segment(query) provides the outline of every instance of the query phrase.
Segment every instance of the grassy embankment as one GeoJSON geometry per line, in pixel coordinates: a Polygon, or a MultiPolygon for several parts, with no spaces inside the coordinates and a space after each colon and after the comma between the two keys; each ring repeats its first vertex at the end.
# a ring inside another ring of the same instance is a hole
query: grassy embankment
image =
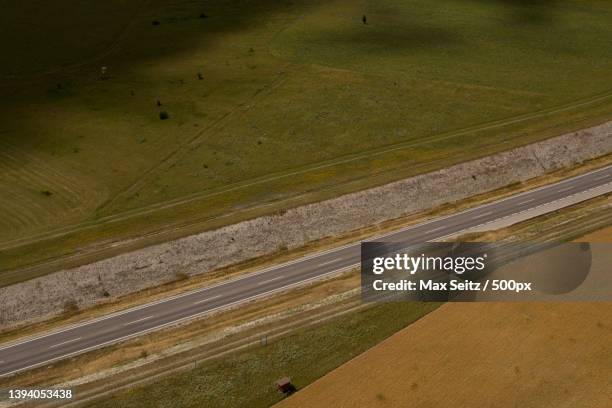
{"type": "MultiPolygon", "coordinates": [[[[0,28],[5,63],[0,69],[3,104],[0,119],[0,272],[83,250],[89,251],[116,239],[139,236],[173,226],[181,229],[149,239],[158,240],[224,224],[303,202],[314,201],[469,159],[607,120],[611,113],[612,56],[606,41],[612,34],[612,5],[604,1],[539,2],[532,7],[500,1],[364,1],[357,4],[343,0],[282,2],[254,0],[197,2],[185,1],[95,2],[85,8],[73,0],[56,2],[16,3],[3,12],[0,28]],[[168,121],[157,118],[161,110],[170,114],[168,121]],[[368,15],[368,25],[361,24],[362,14],[368,15]]],[[[0,280],[1,284],[27,279],[41,272],[29,271],[0,280]]]]}

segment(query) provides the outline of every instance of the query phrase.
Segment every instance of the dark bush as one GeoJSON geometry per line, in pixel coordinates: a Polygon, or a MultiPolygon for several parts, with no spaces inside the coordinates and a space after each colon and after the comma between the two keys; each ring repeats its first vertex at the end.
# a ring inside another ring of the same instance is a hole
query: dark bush
{"type": "Polygon", "coordinates": [[[162,120],[170,119],[169,118],[169,114],[165,111],[161,111],[159,114],[159,118],[162,120]]]}

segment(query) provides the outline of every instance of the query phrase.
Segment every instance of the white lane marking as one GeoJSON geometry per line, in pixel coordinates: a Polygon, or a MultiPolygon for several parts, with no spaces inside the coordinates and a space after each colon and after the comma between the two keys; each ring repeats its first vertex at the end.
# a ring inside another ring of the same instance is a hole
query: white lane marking
{"type": "MultiPolygon", "coordinates": [[[[82,322],[70,325],[60,330],[47,332],[32,336],[12,342],[7,342],[0,346],[0,351],[18,346],[29,342],[96,323],[138,310],[143,309],[184,297],[197,293],[201,293],[217,287],[245,279],[268,272],[275,269],[306,261],[331,252],[338,251],[351,247],[360,245],[359,244],[351,243],[337,247],[314,253],[302,258],[297,258],[283,264],[271,265],[263,269],[250,273],[244,275],[229,282],[222,282],[209,286],[181,293],[149,303],[147,303],[87,321],[82,322]]],[[[498,205],[509,200],[524,196],[528,196],[544,190],[553,190],[555,186],[566,182],[575,181],[584,178],[590,177],[599,172],[605,172],[612,168],[612,166],[608,166],[603,168],[576,176],[557,183],[549,184],[515,194],[499,200],[483,204],[472,208],[468,208],[457,213],[451,214],[417,224],[410,225],[391,232],[370,238],[368,241],[380,241],[387,237],[421,227],[430,223],[446,220],[476,209],[488,207],[494,205],[498,205]]],[[[589,191],[603,186],[598,186],[593,188],[580,191],[579,193],[585,193],[589,191]]],[[[424,232],[427,233],[438,231],[444,227],[440,227],[424,232]]],[[[445,238],[455,233],[452,233],[436,239],[445,238]]],[[[482,224],[470,228],[479,228],[482,224]]],[[[497,220],[487,221],[489,223],[497,220]]],[[[503,219],[510,216],[500,218],[503,219]]]]}
{"type": "Polygon", "coordinates": [[[609,175],[605,174],[594,178],[594,180],[599,180],[604,179],[609,177],[609,175]]]}
{"type": "MultiPolygon", "coordinates": [[[[221,286],[262,274],[274,269],[288,266],[296,263],[303,262],[330,252],[339,251],[359,244],[351,243],[338,247],[329,249],[287,262],[283,264],[276,265],[272,265],[261,270],[246,274],[229,282],[221,282],[207,287],[195,289],[191,291],[184,292],[173,296],[148,303],[91,320],[78,323],[57,331],[48,332],[33,336],[13,342],[9,342],[0,346],[0,350],[8,349],[36,340],[82,327],[90,325],[125,314],[129,313],[133,311],[143,309],[191,295],[191,294],[204,292],[212,289],[221,286]]],[[[441,221],[452,218],[478,208],[484,208],[494,205],[498,205],[504,202],[518,197],[531,195],[540,191],[549,190],[554,189],[555,184],[548,184],[529,190],[495,201],[471,208],[466,209],[457,213],[442,216],[434,220],[430,220],[420,224],[411,225],[379,236],[375,236],[368,240],[373,241],[380,240],[393,235],[402,233],[422,226],[435,221],[441,221]]],[[[595,173],[602,171],[606,171],[612,167],[612,165],[589,173],[583,174],[556,184],[556,185],[570,181],[574,181],[591,176],[595,173]]],[[[533,208],[499,218],[500,220],[525,212],[533,210],[533,208]]],[[[579,191],[579,193],[586,193],[594,189],[603,187],[605,186],[598,186],[588,189],[579,191]]],[[[497,221],[498,220],[491,220],[479,225],[467,228],[476,228],[489,223],[497,221]]],[[[438,231],[445,227],[440,227],[424,232],[427,233],[438,231]]],[[[445,238],[456,233],[456,232],[444,236],[436,238],[439,239],[445,238]]],[[[559,200],[557,200],[543,204],[538,207],[552,203],[559,200]]],[[[598,179],[605,177],[599,175],[598,179]]],[[[13,372],[22,371],[20,369],[13,372]]]]}
{"type": "Polygon", "coordinates": [[[260,298],[261,297],[304,284],[329,276],[359,267],[359,263],[353,265],[319,275],[278,288],[273,289],[259,294],[208,310],[170,322],[149,328],[115,339],[77,351],[37,363],[5,373],[0,373],[0,378],[28,369],[45,365],[55,361],[78,355],[89,351],[101,348],[108,345],[113,344],[164,328],[173,326],[186,321],[193,320],[201,316],[236,305],[260,298]]]}
{"type": "Polygon", "coordinates": [[[278,280],[284,277],[282,274],[281,276],[279,276],[262,281],[257,283],[258,286],[261,285],[274,281],[278,280]]]}
{"type": "MultiPolygon", "coordinates": [[[[473,227],[466,228],[466,230],[471,230],[490,224],[505,220],[506,219],[534,211],[552,205],[554,205],[572,198],[578,197],[579,201],[562,205],[561,209],[587,200],[593,197],[580,198],[581,195],[589,195],[594,190],[601,190],[603,188],[609,189],[603,192],[599,192],[598,195],[605,194],[612,191],[612,183],[606,183],[606,184],[597,186],[551,201],[540,204],[534,207],[532,207],[495,219],[486,221],[473,227]]],[[[557,209],[553,209],[541,214],[536,214],[526,219],[534,218],[539,216],[556,210],[557,209]]],[[[442,239],[451,237],[457,233],[452,233],[445,236],[439,237],[437,239],[442,239]]]]}
{"type": "Polygon", "coordinates": [[[322,266],[328,265],[342,260],[342,258],[336,258],[336,259],[329,261],[318,264],[319,267],[322,266]]]}
{"type": "Polygon", "coordinates": [[[130,325],[143,321],[148,320],[154,317],[154,315],[150,315],[127,323],[123,324],[123,326],[127,326],[130,325]]]}
{"type": "MultiPolygon", "coordinates": [[[[230,304],[224,305],[170,322],[134,333],[96,345],[74,352],[14,370],[10,372],[0,374],[0,378],[9,375],[32,368],[37,367],[66,358],[77,355],[125,340],[139,336],[143,334],[181,323],[181,322],[191,320],[203,315],[238,304],[245,302],[273,293],[291,288],[291,287],[317,280],[330,275],[358,267],[359,263],[336,270],[301,281],[295,282],[286,286],[278,288],[244,299],[239,300],[230,304]]],[[[583,191],[580,193],[586,193],[605,186],[598,186],[583,191]]],[[[501,219],[533,210],[534,209],[528,209],[520,212],[503,217],[501,219]]],[[[476,226],[477,227],[496,221],[498,220],[492,220],[476,226]]],[[[454,233],[449,234],[438,239],[446,238],[453,235],[454,233]]],[[[560,200],[555,201],[543,204],[537,207],[544,206],[560,200]]],[[[7,345],[3,348],[15,347],[15,343],[11,345],[7,345]]],[[[19,343],[20,344],[33,340],[25,340],[19,343]]],[[[129,312],[129,309],[120,313],[121,314],[129,312]]],[[[104,320],[112,316],[108,316],[99,320],[104,320]]],[[[330,252],[334,249],[331,249],[324,252],[330,252]]],[[[43,335],[37,338],[47,337],[43,335]]],[[[607,182],[606,186],[612,184],[607,182]]],[[[406,230],[411,229],[412,227],[404,229],[406,230]]],[[[198,292],[202,290],[197,290],[193,292],[198,292]]],[[[222,285],[222,284],[213,285],[215,286],[222,285]]],[[[173,297],[179,297],[178,294],[173,297]]],[[[155,303],[160,303],[163,301],[159,301],[155,303]]],[[[181,295],[186,297],[186,294],[181,295]]]]}
{"type": "Polygon", "coordinates": [[[493,214],[493,211],[488,211],[481,214],[476,215],[471,217],[471,219],[476,219],[488,216],[493,214]]]}
{"type": "Polygon", "coordinates": [[[518,205],[522,205],[527,203],[535,201],[535,199],[533,198],[531,199],[525,200],[518,203],[518,205]]]}
{"type": "Polygon", "coordinates": [[[444,227],[445,229],[445,226],[441,226],[433,229],[431,229],[425,232],[426,234],[429,233],[435,232],[443,229],[444,227]]]}
{"type": "MultiPolygon", "coordinates": [[[[359,263],[353,265],[329,272],[301,281],[295,282],[286,286],[278,288],[244,299],[225,305],[221,306],[157,326],[153,327],[96,345],[74,352],[14,370],[10,372],[0,374],[0,378],[9,375],[32,368],[37,367],[69,357],[81,354],[88,351],[93,350],[147,333],[187,321],[209,313],[251,300],[298,285],[323,278],[323,277],[358,267],[359,263]]],[[[21,341],[16,344],[8,344],[0,348],[0,350],[22,344],[40,338],[46,337],[49,335],[43,335],[21,341]]],[[[186,296],[195,292],[199,292],[211,289],[213,287],[201,288],[190,293],[186,293],[173,296],[172,298],[176,298],[186,296]]],[[[122,311],[116,314],[107,316],[98,320],[105,320],[112,317],[130,312],[134,309],[122,311]]],[[[411,229],[416,226],[412,226],[381,236],[380,238],[411,229]]],[[[585,190],[580,193],[586,193],[606,186],[598,186],[585,190]]],[[[533,210],[534,209],[528,209],[499,219],[503,219],[518,214],[533,210]]],[[[533,208],[541,207],[561,200],[555,200],[533,208]]],[[[151,306],[149,303],[136,308],[140,309],[151,306]]],[[[476,226],[477,227],[496,221],[498,220],[492,220],[476,226]]],[[[261,274],[267,270],[252,273],[251,276],[261,274]]],[[[80,327],[92,323],[92,321],[75,326],[80,327]]],[[[324,251],[325,253],[341,249],[337,248],[324,251]]],[[[438,239],[446,238],[453,235],[454,233],[449,234],[438,239]]],[[[75,328],[74,326],[60,331],[61,332],[75,328]]],[[[308,259],[316,257],[315,253],[308,257],[308,259]]],[[[162,300],[153,303],[161,303],[169,299],[162,300]]],[[[226,283],[221,283],[213,286],[214,287],[223,285],[226,283]]],[[[543,186],[534,190],[544,190],[543,186]]],[[[516,196],[526,195],[526,193],[521,193],[516,196]]],[[[446,215],[443,219],[453,217],[446,215]]],[[[243,280],[246,276],[235,280],[243,280]]],[[[350,244],[340,248],[350,247],[350,244]]],[[[575,178],[580,178],[587,175],[583,175],[575,178]]],[[[459,213],[463,213],[470,210],[466,210],[459,213]]],[[[505,201],[511,198],[500,200],[505,201]]],[[[273,269],[273,266],[266,269],[273,269]]],[[[438,227],[436,230],[443,229],[438,227]]],[[[291,263],[297,262],[297,259],[291,263]]],[[[533,193],[533,190],[528,193],[533,193]]]]}
{"type": "MultiPolygon", "coordinates": [[[[209,290],[215,287],[227,284],[224,282],[204,288],[197,289],[186,293],[176,295],[169,298],[163,299],[147,304],[141,305],[135,308],[122,311],[97,319],[93,321],[85,322],[64,329],[54,333],[44,334],[20,341],[12,344],[10,343],[0,347],[0,350],[6,349],[38,339],[46,337],[50,335],[59,333],[87,325],[131,312],[135,310],[142,309],[177,298],[183,297],[193,293],[202,292],[209,290]]],[[[316,253],[301,259],[296,259],[284,265],[273,265],[269,267],[235,280],[237,281],[256,275],[262,274],[270,270],[290,264],[296,263],[322,255],[322,254],[340,250],[351,246],[353,244],[349,244],[344,246],[327,250],[322,253],[316,253]]],[[[544,203],[539,206],[500,218],[500,220],[519,214],[527,212],[540,207],[548,205],[561,200],[560,199],[550,202],[544,203]]],[[[549,185],[515,195],[514,198],[525,195],[532,194],[536,191],[553,188],[549,185]]],[[[381,238],[409,230],[417,227],[420,225],[416,225],[410,226],[388,234],[381,235],[379,238],[381,238]]],[[[86,349],[72,354],[77,354],[81,352],[94,349],[126,338],[126,337],[117,339],[95,346],[86,349]]],[[[465,209],[464,211],[440,218],[438,220],[455,217],[453,216],[470,211],[465,209]]],[[[581,191],[582,194],[587,193],[598,188],[604,187],[606,186],[599,186],[581,191]]],[[[16,370],[8,374],[9,374],[37,366],[39,365],[37,364],[16,370]]],[[[145,330],[147,332],[166,326],[166,325],[162,325],[145,330]]],[[[478,227],[499,220],[491,220],[477,226],[478,227]]],[[[498,204],[501,202],[511,199],[512,197],[495,202],[498,204]]],[[[440,227],[427,232],[437,231],[444,228],[440,227]]],[[[321,277],[327,275],[327,273],[311,279],[313,280],[321,277]]],[[[128,338],[138,335],[138,333],[126,336],[128,338]]],[[[52,359],[52,361],[67,357],[65,356],[52,359]]],[[[589,174],[584,174],[575,178],[581,178],[589,174]]],[[[178,321],[176,322],[169,322],[167,325],[176,324],[178,321]]],[[[482,206],[483,207],[493,204],[493,202],[482,206]]],[[[301,282],[303,283],[309,281],[310,279],[301,282]]],[[[261,283],[263,283],[276,279],[272,279],[261,283]]],[[[278,290],[283,288],[278,288],[272,291],[278,290]]],[[[192,318],[199,315],[199,314],[190,317],[192,318]]],[[[219,308],[229,306],[220,306],[219,308]]],[[[7,374],[2,374],[1,377],[7,374]]],[[[453,236],[450,234],[446,236],[453,236]]],[[[140,332],[141,334],[145,332],[140,332]]],[[[349,268],[341,268],[345,269],[349,268]]]]}
{"type": "Polygon", "coordinates": [[[209,298],[193,302],[193,304],[199,304],[203,303],[208,302],[221,297],[223,295],[218,295],[210,297],[209,298]]]}
{"type": "Polygon", "coordinates": [[[574,188],[573,186],[569,186],[571,187],[566,187],[561,189],[555,190],[558,192],[563,192],[568,191],[574,188]]]}
{"type": "Polygon", "coordinates": [[[51,349],[54,348],[70,343],[75,342],[83,338],[81,337],[77,337],[79,338],[76,338],[59,343],[48,347],[51,349]]]}

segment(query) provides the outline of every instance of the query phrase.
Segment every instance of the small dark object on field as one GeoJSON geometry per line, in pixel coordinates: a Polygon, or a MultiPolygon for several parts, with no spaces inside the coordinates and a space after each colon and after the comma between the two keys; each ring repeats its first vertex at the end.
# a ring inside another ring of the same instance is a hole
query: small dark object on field
{"type": "Polygon", "coordinates": [[[290,395],[296,391],[296,387],[291,383],[291,378],[289,377],[285,377],[276,381],[275,383],[278,391],[281,392],[286,395],[290,395]]]}
{"type": "Polygon", "coordinates": [[[364,16],[363,14],[362,19],[363,24],[367,24],[367,18],[365,14],[364,16]]]}
{"type": "Polygon", "coordinates": [[[199,17],[202,19],[209,17],[204,13],[201,13],[199,17]]]}
{"type": "Polygon", "coordinates": [[[157,100],[156,103],[158,107],[162,106],[162,104],[160,100],[157,100]]]}
{"type": "Polygon", "coordinates": [[[57,85],[56,83],[56,88],[59,90],[63,89],[63,88],[62,84],[58,83],[57,85]]]}
{"type": "Polygon", "coordinates": [[[155,26],[159,26],[161,24],[160,21],[156,20],[154,20],[153,22],[152,20],[152,25],[155,26]]]}
{"type": "Polygon", "coordinates": [[[261,139],[260,141],[259,139],[257,142],[258,145],[261,145],[262,143],[261,139]]]}
{"type": "Polygon", "coordinates": [[[206,169],[208,169],[208,165],[207,164],[203,164],[203,167],[206,169]]]}
{"type": "Polygon", "coordinates": [[[50,191],[48,190],[44,190],[40,192],[42,193],[42,194],[48,197],[54,194],[50,191]]]}
{"type": "Polygon", "coordinates": [[[254,53],[255,51],[252,47],[248,49],[250,50],[249,51],[250,53],[254,53]]]}
{"type": "Polygon", "coordinates": [[[165,111],[161,111],[159,114],[159,118],[162,120],[170,119],[169,118],[169,114],[165,111]]]}
{"type": "Polygon", "coordinates": [[[199,80],[203,80],[203,75],[202,73],[198,73],[197,76],[199,80]]]}
{"type": "Polygon", "coordinates": [[[104,297],[110,297],[110,293],[106,290],[104,290],[102,294],[104,297]]]}
{"type": "Polygon", "coordinates": [[[132,90],[131,92],[130,90],[130,95],[133,96],[135,96],[135,92],[132,90]]]}

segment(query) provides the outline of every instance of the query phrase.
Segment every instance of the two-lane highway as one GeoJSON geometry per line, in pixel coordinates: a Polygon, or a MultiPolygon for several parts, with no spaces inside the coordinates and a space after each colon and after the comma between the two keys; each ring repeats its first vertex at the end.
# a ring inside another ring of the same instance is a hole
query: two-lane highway
{"type": "MultiPolygon", "coordinates": [[[[207,287],[137,307],[37,337],[27,339],[0,347],[0,376],[9,375],[20,371],[39,366],[168,326],[224,308],[319,278],[359,264],[360,258],[360,241],[349,245],[318,253],[287,263],[262,270],[215,286],[207,287]]],[[[476,226],[551,203],[558,200],[598,188],[606,187],[606,192],[612,191],[612,165],[605,168],[452,215],[376,237],[371,239],[392,242],[422,243],[467,230],[476,226]]]]}

